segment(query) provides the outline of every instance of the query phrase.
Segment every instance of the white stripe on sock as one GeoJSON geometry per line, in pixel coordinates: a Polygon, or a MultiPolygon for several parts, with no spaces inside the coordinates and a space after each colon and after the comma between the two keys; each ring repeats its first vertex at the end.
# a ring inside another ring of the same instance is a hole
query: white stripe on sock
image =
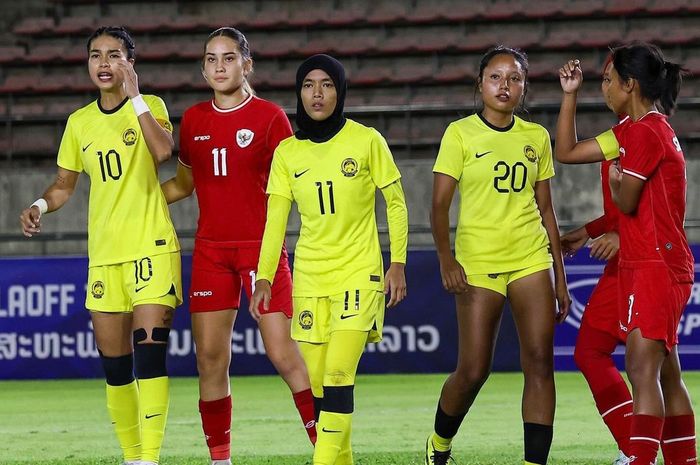
{"type": "Polygon", "coordinates": [[[633,403],[633,400],[628,400],[611,408],[602,414],[601,415],[603,418],[610,413],[615,410],[629,404],[633,403]]]}

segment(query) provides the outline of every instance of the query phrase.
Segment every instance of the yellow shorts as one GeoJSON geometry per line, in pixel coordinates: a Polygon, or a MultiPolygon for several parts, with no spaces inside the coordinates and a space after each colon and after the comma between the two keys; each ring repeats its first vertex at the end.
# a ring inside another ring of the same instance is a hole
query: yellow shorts
{"type": "Polygon", "coordinates": [[[329,341],[330,335],[333,331],[346,330],[369,331],[368,342],[379,342],[382,338],[385,304],[385,297],[382,292],[375,290],[349,290],[340,294],[324,297],[293,297],[293,313],[291,335],[294,340],[313,343],[324,343],[329,341]]]}
{"type": "Polygon", "coordinates": [[[476,287],[490,289],[507,297],[507,288],[509,284],[519,279],[533,274],[540,271],[549,269],[553,266],[551,262],[542,263],[518,270],[504,273],[467,275],[467,281],[469,285],[476,287]]]}
{"type": "Polygon", "coordinates": [[[88,285],[85,305],[88,310],[103,312],[132,312],[135,305],[150,304],[159,304],[174,308],[182,303],[181,261],[179,252],[172,252],[152,256],[128,262],[102,266],[90,267],[88,271],[88,285]]]}

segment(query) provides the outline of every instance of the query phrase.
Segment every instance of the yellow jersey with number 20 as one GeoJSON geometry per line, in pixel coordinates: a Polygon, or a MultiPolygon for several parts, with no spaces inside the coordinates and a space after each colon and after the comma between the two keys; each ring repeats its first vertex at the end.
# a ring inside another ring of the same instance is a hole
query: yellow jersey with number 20
{"type": "Polygon", "coordinates": [[[548,252],[549,240],[535,198],[535,183],[552,177],[554,173],[550,140],[547,130],[540,125],[514,117],[512,124],[505,128],[494,127],[477,114],[452,122],[445,131],[433,171],[447,175],[457,180],[460,194],[460,205],[456,239],[456,258],[468,274],[484,274],[514,271],[553,260],[548,252]]]}
{"type": "MultiPolygon", "coordinates": [[[[101,108],[97,100],[71,114],[64,132],[58,155],[58,166],[71,171],[87,173],[91,181],[89,199],[88,226],[89,267],[121,263],[141,258],[180,250],[175,232],[159,182],[156,165],[147,146],[131,102],[127,97],[118,107],[108,111],[101,108]]],[[[157,96],[143,95],[154,117],[162,127],[171,132],[172,128],[164,102],[157,96]]]]}

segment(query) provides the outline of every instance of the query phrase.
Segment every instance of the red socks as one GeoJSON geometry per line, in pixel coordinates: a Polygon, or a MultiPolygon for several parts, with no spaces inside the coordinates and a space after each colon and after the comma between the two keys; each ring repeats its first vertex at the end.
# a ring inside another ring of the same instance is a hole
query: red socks
{"type": "Polygon", "coordinates": [[[664,418],[640,414],[634,414],[632,418],[630,434],[630,451],[628,456],[634,459],[634,465],[654,465],[660,443],[664,421],[664,418]]]}
{"type": "Polygon", "coordinates": [[[633,400],[625,382],[621,382],[613,385],[598,393],[594,393],[594,398],[600,415],[614,437],[619,449],[628,456],[630,452],[630,445],[629,441],[633,410],[633,400]]]}
{"type": "Polygon", "coordinates": [[[199,409],[201,416],[203,429],[212,460],[226,460],[230,458],[230,436],[232,404],[231,395],[224,398],[212,401],[199,401],[199,409]]]}
{"type": "Polygon", "coordinates": [[[293,393],[293,397],[297,410],[298,410],[307,433],[312,444],[315,445],[317,439],[314,403],[313,393],[311,389],[293,393]]]}
{"type": "Polygon", "coordinates": [[[686,415],[666,417],[664,422],[661,447],[666,465],[697,465],[696,449],[695,426],[694,415],[686,415]]]}

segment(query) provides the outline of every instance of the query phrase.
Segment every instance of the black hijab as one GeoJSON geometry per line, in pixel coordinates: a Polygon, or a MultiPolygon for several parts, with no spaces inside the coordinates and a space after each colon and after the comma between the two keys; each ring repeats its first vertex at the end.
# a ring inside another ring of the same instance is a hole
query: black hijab
{"type": "Polygon", "coordinates": [[[298,128],[295,137],[302,140],[306,139],[319,143],[328,141],[342,129],[346,121],[343,111],[347,87],[344,68],[340,62],[331,56],[323,54],[317,54],[305,60],[299,67],[296,74],[296,86],[297,106],[296,121],[298,128]],[[323,70],[329,75],[335,86],[337,94],[337,102],[333,113],[326,119],[322,121],[315,121],[307,114],[303,106],[301,95],[302,84],[308,73],[316,69],[323,70]]]}

